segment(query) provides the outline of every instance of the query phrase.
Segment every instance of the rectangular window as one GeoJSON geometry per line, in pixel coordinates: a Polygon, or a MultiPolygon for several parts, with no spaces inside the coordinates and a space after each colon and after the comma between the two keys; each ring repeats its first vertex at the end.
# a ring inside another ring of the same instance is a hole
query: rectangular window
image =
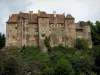
{"type": "Polygon", "coordinates": [[[26,27],[26,31],[28,31],[28,27],[26,27]]]}
{"type": "Polygon", "coordinates": [[[35,32],[38,32],[38,28],[35,28],[35,32]]]}
{"type": "Polygon", "coordinates": [[[26,40],[29,41],[29,34],[26,35],[26,40]]]}
{"type": "Polygon", "coordinates": [[[14,28],[17,29],[17,27],[14,28]]]}
{"type": "Polygon", "coordinates": [[[64,37],[62,37],[62,42],[64,42],[64,37]]]}

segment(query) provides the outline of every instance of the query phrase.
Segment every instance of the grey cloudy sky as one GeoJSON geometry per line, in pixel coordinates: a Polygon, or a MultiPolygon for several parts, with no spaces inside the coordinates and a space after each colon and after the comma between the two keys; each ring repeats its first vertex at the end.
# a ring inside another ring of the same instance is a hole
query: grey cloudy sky
{"type": "Polygon", "coordinates": [[[100,20],[100,0],[0,0],[0,32],[6,33],[6,22],[8,19],[9,15],[10,15],[14,13],[19,13],[21,11],[23,12],[27,12],[31,10],[35,12],[37,12],[39,10],[43,10],[47,12],[48,13],[53,13],[53,11],[57,11],[55,12],[60,13],[72,14],[72,16],[74,16],[76,20],[76,22],[79,21],[83,20],[84,21],[90,20],[94,22],[97,20],[100,20]]]}

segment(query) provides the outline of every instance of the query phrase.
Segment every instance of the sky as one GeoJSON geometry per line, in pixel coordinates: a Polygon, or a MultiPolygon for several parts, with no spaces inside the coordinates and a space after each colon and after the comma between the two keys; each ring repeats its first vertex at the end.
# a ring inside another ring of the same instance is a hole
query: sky
{"type": "Polygon", "coordinates": [[[25,12],[29,13],[27,12],[32,11],[35,13],[39,12],[38,11],[38,10],[45,11],[48,13],[53,13],[53,11],[57,11],[55,12],[60,14],[64,13],[67,14],[71,14],[75,19],[76,22],[81,21],[86,21],[90,20],[90,21],[94,22],[98,20],[99,22],[100,18],[100,0],[0,0],[0,32],[5,33],[6,33],[6,23],[9,17],[9,15],[21,12],[25,12]]]}

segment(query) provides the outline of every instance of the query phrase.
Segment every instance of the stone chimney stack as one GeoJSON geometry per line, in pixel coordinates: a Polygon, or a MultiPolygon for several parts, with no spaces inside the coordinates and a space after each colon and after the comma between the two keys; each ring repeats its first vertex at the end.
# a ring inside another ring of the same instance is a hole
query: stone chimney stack
{"type": "Polygon", "coordinates": [[[65,13],[62,14],[65,16],[65,13]]]}
{"type": "Polygon", "coordinates": [[[9,18],[10,20],[10,16],[9,14],[9,18]]]}
{"type": "Polygon", "coordinates": [[[39,9],[38,12],[38,16],[39,16],[41,11],[39,9]]]}
{"type": "Polygon", "coordinates": [[[22,14],[22,12],[19,12],[19,14],[22,14]]]}
{"type": "Polygon", "coordinates": [[[29,11],[29,12],[32,16],[33,12],[33,11],[29,11]]]}
{"type": "Polygon", "coordinates": [[[56,17],[56,11],[53,11],[54,17],[56,17]]]}
{"type": "Polygon", "coordinates": [[[30,17],[31,20],[32,18],[33,11],[29,11],[30,17]]]}

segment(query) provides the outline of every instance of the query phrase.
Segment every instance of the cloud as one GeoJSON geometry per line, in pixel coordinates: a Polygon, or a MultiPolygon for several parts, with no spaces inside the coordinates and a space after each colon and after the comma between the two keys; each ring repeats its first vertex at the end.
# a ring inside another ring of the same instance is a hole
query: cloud
{"type": "Polygon", "coordinates": [[[0,2],[0,32],[6,33],[6,23],[8,19],[9,15],[13,14],[14,13],[18,13],[20,11],[26,11],[26,7],[30,4],[27,0],[3,0],[1,1],[0,2]]]}
{"type": "Polygon", "coordinates": [[[9,16],[10,15],[14,13],[19,13],[20,11],[25,12],[29,12],[27,11],[33,10],[35,13],[39,11],[37,10],[43,10],[47,12],[48,13],[53,13],[53,11],[56,11],[58,13],[63,13],[70,14],[75,17],[76,21],[76,22],[81,20],[85,21],[90,20],[94,22],[94,21],[99,20],[100,20],[100,14],[99,16],[100,11],[100,7],[99,5],[100,1],[98,0],[3,0],[1,1],[0,2],[0,11],[1,9],[0,14],[0,32],[1,32],[5,33],[6,31],[6,26],[5,26],[9,16]]]}

